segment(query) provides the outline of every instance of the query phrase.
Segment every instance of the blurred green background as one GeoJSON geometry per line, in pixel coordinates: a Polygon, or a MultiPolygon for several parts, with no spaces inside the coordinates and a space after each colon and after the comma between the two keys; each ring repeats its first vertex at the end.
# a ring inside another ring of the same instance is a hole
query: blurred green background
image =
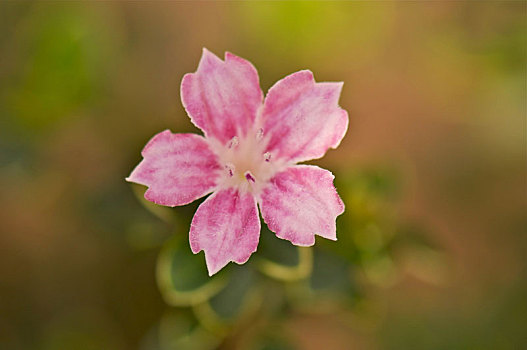
{"type": "MultiPolygon", "coordinates": [[[[145,207],[124,179],[140,160],[140,151],[151,135],[168,128],[175,132],[196,132],[180,103],[179,86],[183,74],[196,70],[203,46],[222,57],[225,50],[246,58],[257,67],[264,92],[283,76],[305,68],[312,70],[318,81],[345,81],[340,105],[350,112],[350,128],[341,146],[314,163],[333,171],[347,210],[338,220],[338,242],[318,240],[309,292],[298,287],[300,282],[273,282],[272,278],[259,285],[261,300],[283,300],[271,320],[240,322],[258,326],[245,331],[243,327],[217,333],[207,327],[193,333],[206,348],[247,349],[514,349],[527,348],[527,313],[526,92],[527,2],[250,2],[68,3],[7,1],[0,6],[0,349],[164,349],[183,348],[171,339],[196,329],[189,325],[203,309],[170,306],[156,281],[156,263],[161,250],[170,252],[175,237],[186,244],[189,223],[197,204],[166,211],[145,207]],[[341,292],[312,292],[331,287],[341,292]]],[[[261,246],[246,268],[230,267],[244,281],[252,281],[258,256],[265,253],[264,234],[274,244],[271,233],[263,232],[261,246]]],[[[251,319],[261,320],[261,312],[256,310],[251,319]]],[[[191,258],[203,261],[203,254],[191,258]]]]}

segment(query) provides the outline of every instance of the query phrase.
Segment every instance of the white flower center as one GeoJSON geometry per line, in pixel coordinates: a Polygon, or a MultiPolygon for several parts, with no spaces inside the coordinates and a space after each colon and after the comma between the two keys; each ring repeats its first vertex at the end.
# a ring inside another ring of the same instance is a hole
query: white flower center
{"type": "Polygon", "coordinates": [[[249,191],[258,196],[265,185],[271,178],[276,173],[285,167],[285,162],[273,158],[271,153],[264,151],[268,141],[264,136],[264,130],[258,129],[249,131],[246,136],[242,137],[234,136],[225,146],[214,140],[211,140],[211,147],[219,157],[220,162],[223,166],[223,171],[219,183],[220,188],[236,187],[244,191],[249,191]]]}

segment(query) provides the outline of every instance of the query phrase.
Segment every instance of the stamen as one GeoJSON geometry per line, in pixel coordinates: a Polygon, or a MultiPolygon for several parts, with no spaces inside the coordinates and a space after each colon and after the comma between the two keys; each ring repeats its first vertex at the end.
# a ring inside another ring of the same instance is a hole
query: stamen
{"type": "Polygon", "coordinates": [[[267,162],[269,162],[271,158],[271,153],[269,152],[265,152],[263,156],[264,156],[264,160],[267,162]]]}
{"type": "Polygon", "coordinates": [[[247,180],[253,182],[254,184],[255,180],[255,179],[249,171],[248,170],[245,174],[245,176],[247,180]]]}
{"type": "Polygon", "coordinates": [[[229,149],[235,147],[239,144],[239,140],[237,136],[235,136],[229,141],[228,146],[229,149]]]}
{"type": "Polygon", "coordinates": [[[235,167],[232,163],[226,163],[224,167],[225,167],[225,168],[228,172],[230,177],[232,177],[234,175],[235,167]]]}

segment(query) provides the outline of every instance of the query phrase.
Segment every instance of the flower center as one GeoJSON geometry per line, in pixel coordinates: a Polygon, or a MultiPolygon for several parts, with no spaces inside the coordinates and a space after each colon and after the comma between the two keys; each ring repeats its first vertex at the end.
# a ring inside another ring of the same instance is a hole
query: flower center
{"type": "Polygon", "coordinates": [[[234,187],[252,192],[254,194],[259,194],[263,187],[269,180],[281,167],[281,163],[272,158],[272,154],[264,151],[268,141],[264,137],[264,130],[260,129],[250,131],[246,136],[242,137],[235,136],[225,145],[214,145],[213,148],[219,157],[220,161],[224,168],[221,179],[219,183],[220,187],[234,187]]]}

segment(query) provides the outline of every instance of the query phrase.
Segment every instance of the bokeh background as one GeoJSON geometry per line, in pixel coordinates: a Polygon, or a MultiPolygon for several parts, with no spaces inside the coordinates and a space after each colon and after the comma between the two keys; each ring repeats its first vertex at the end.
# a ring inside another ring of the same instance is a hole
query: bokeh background
{"type": "MultiPolygon", "coordinates": [[[[161,249],[177,235],[185,243],[194,205],[162,212],[144,205],[125,178],[140,159],[140,151],[151,135],[168,128],[175,132],[196,132],[180,103],[179,86],[183,74],[196,70],[203,46],[220,56],[227,50],[251,61],[258,69],[264,92],[283,76],[307,67],[319,81],[345,81],[340,105],[350,112],[350,128],[341,146],[315,163],[336,173],[336,185],[348,208],[338,220],[338,242],[317,241],[321,252],[341,262],[339,266],[319,264],[320,288],[345,285],[338,295],[352,298],[335,307],[336,296],[306,298],[284,291],[288,299],[271,318],[251,330],[228,331],[212,348],[241,349],[514,349],[527,348],[526,193],[526,90],[527,2],[249,2],[69,3],[8,1],[0,3],[0,349],[175,349],[177,342],[158,339],[183,335],[178,322],[196,317],[187,308],[170,306],[156,284],[156,264],[161,249]]],[[[292,283],[279,282],[263,292],[288,290],[292,283]]]]}

